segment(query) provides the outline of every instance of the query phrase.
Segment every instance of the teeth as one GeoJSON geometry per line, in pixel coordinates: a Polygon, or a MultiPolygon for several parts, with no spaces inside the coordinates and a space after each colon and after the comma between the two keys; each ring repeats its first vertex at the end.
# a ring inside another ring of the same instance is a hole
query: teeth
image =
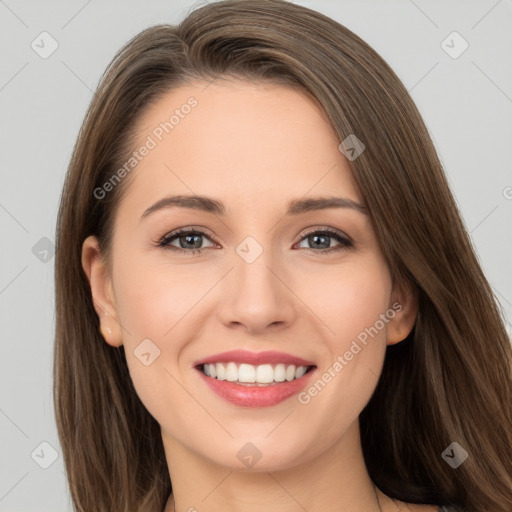
{"type": "Polygon", "coordinates": [[[306,367],[302,366],[301,366],[296,369],[294,377],[297,379],[303,376],[306,372],[306,367]]]}
{"type": "Polygon", "coordinates": [[[226,380],[231,382],[248,383],[269,384],[275,382],[291,381],[301,377],[307,372],[308,367],[304,366],[286,365],[281,363],[274,366],[270,364],[264,364],[257,366],[243,363],[239,365],[233,362],[224,363],[204,364],[203,371],[206,375],[219,380],[226,380]]]}
{"type": "Polygon", "coordinates": [[[239,382],[252,383],[256,382],[257,371],[254,366],[247,364],[240,364],[238,371],[238,378],[239,382]]]}
{"type": "Polygon", "coordinates": [[[226,367],[226,380],[232,382],[234,382],[238,380],[238,369],[235,363],[233,362],[229,362],[226,367]]]}
{"type": "Polygon", "coordinates": [[[215,377],[219,380],[226,380],[226,377],[225,368],[223,364],[211,364],[210,367],[213,366],[215,367],[217,376],[215,377]]]}
{"type": "Polygon", "coordinates": [[[286,368],[284,364],[277,364],[274,370],[274,378],[276,382],[283,382],[286,378],[286,368]]]}

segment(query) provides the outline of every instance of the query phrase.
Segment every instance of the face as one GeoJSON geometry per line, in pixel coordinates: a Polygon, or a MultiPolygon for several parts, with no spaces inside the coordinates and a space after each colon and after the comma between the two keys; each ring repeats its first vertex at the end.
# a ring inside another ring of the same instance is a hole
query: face
{"type": "Polygon", "coordinates": [[[248,457],[260,457],[257,470],[290,468],[337,446],[354,426],[377,385],[387,345],[404,339],[410,326],[407,298],[395,290],[360,192],[324,114],[302,93],[283,86],[235,81],[217,81],[183,86],[168,93],[146,111],[138,123],[139,145],[149,147],[129,176],[129,183],[116,214],[109,274],[98,255],[95,239],[85,240],[83,257],[106,341],[113,346],[124,345],[130,374],[140,399],[161,426],[165,447],[176,447],[223,466],[249,470],[248,457]],[[215,202],[178,204],[172,196],[205,196],[215,202]],[[312,201],[321,198],[339,199],[326,205],[312,201]],[[175,110],[172,129],[164,124],[175,110]]]}

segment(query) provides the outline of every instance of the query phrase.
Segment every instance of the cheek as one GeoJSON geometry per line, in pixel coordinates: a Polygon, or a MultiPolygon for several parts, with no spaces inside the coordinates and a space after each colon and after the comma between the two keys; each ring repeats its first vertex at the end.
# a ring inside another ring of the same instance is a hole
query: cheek
{"type": "Polygon", "coordinates": [[[116,303],[119,316],[126,326],[126,330],[123,334],[123,342],[131,346],[138,343],[145,338],[151,338],[159,345],[167,344],[167,340],[174,334],[174,330],[194,304],[198,301],[198,290],[202,289],[200,276],[189,270],[178,271],[174,268],[152,265],[140,258],[120,264],[116,276],[116,303]]]}
{"type": "Polygon", "coordinates": [[[326,331],[332,349],[334,344],[339,350],[367,328],[375,324],[381,314],[385,312],[388,307],[391,294],[391,280],[387,267],[379,257],[371,257],[353,264],[339,267],[339,270],[328,268],[316,272],[304,281],[304,289],[300,292],[302,297],[307,297],[306,303],[311,310],[317,314],[326,331]]]}
{"type": "Polygon", "coordinates": [[[160,408],[159,395],[155,390],[165,391],[164,395],[180,394],[172,375],[178,377],[176,370],[181,351],[189,338],[194,336],[186,320],[186,314],[197,300],[197,290],[190,286],[190,279],[185,279],[182,274],[166,271],[162,267],[153,266],[133,258],[118,263],[114,277],[117,313],[123,329],[123,343],[129,372],[138,396],[152,415],[158,418],[160,408]]]}
{"type": "Polygon", "coordinates": [[[325,343],[319,349],[322,354],[322,362],[317,371],[317,377],[298,399],[309,411],[315,411],[314,417],[320,422],[314,428],[320,428],[322,422],[327,440],[336,437],[343,428],[355,420],[370,398],[377,384],[386,349],[386,322],[382,320],[388,310],[392,285],[390,276],[386,266],[380,259],[376,258],[370,261],[341,269],[337,275],[330,270],[330,279],[324,279],[318,274],[316,293],[310,296],[308,303],[313,311],[317,312],[327,330],[323,339],[325,343]],[[325,422],[325,416],[329,416],[331,421],[325,422]]]}

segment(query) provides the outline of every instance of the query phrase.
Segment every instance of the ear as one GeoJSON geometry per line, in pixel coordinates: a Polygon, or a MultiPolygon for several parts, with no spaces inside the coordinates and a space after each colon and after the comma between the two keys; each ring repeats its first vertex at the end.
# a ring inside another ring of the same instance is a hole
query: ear
{"type": "Polygon", "coordinates": [[[94,307],[100,320],[100,331],[106,342],[113,347],[118,347],[122,345],[122,331],[118,320],[111,278],[108,267],[101,254],[97,238],[93,236],[89,236],[84,241],[82,247],[82,267],[89,280],[94,307]]]}
{"type": "Polygon", "coordinates": [[[416,291],[407,286],[394,285],[389,306],[389,314],[390,322],[386,325],[387,337],[387,345],[394,345],[404,340],[411,332],[415,324],[418,310],[418,299],[416,291]]]}

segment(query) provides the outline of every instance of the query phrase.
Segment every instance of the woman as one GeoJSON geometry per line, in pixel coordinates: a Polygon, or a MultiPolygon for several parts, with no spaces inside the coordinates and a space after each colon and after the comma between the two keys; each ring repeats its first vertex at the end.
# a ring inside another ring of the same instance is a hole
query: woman
{"type": "Polygon", "coordinates": [[[193,11],[179,26],[157,25],[135,36],[112,60],[91,103],[75,147],[62,195],[57,228],[55,387],[56,416],[74,506],[81,511],[217,511],[244,510],[380,512],[451,510],[509,512],[512,508],[512,351],[495,299],[476,259],[429,135],[408,93],[391,69],[367,44],[340,24],[314,11],[281,0],[233,1],[211,3],[193,11]]]}

